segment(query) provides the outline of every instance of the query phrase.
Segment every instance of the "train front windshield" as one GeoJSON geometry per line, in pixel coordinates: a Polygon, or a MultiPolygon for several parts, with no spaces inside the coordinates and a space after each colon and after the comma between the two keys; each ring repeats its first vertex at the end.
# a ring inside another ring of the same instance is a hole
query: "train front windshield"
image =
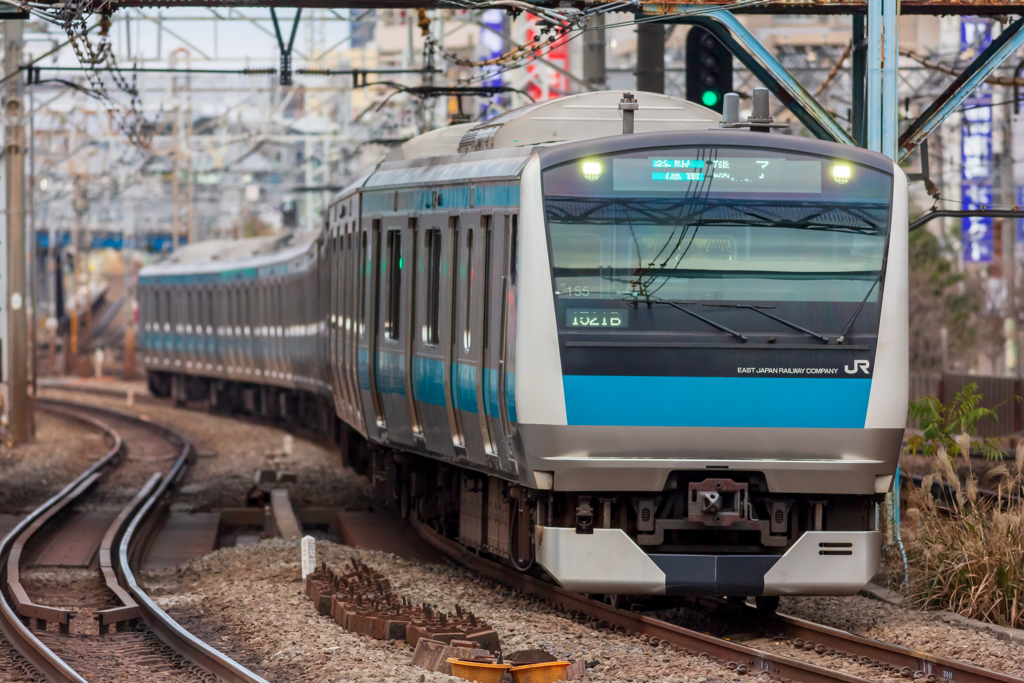
{"type": "MultiPolygon", "coordinates": [[[[678,148],[585,158],[544,171],[543,182],[556,296],[560,310],[560,326],[629,327],[629,309],[658,302],[707,306],[730,303],[782,309],[808,323],[835,325],[823,311],[878,304],[893,188],[891,175],[841,159],[812,156],[791,152],[728,148],[678,148]],[[620,310],[624,313],[610,322],[606,314],[620,310]]],[[[646,319],[657,330],[677,327],[678,316],[666,311],[646,319]]]]}

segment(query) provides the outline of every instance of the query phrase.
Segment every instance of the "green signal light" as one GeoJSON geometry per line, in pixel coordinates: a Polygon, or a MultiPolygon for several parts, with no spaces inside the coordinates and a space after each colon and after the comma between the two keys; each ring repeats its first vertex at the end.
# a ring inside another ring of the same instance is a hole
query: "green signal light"
{"type": "Polygon", "coordinates": [[[703,93],[702,98],[702,102],[705,106],[710,108],[716,106],[719,101],[719,97],[718,93],[712,90],[708,90],[703,93]]]}

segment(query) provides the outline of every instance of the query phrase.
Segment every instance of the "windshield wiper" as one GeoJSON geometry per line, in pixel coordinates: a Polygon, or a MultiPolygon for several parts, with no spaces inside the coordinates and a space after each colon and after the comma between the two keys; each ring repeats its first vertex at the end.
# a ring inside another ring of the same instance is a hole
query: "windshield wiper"
{"type": "Polygon", "coordinates": [[[846,336],[852,327],[855,321],[863,309],[867,301],[875,287],[879,283],[881,276],[881,272],[878,273],[880,274],[876,277],[864,298],[860,303],[841,333],[837,340],[838,344],[844,344],[846,336]]]}
{"type": "MultiPolygon", "coordinates": [[[[655,304],[664,304],[676,309],[702,321],[744,342],[748,340],[747,336],[701,315],[681,307],[676,302],[658,299],[646,299],[645,301],[648,305],[655,304]]],[[[689,304],[695,302],[684,302],[689,304]]],[[[638,302],[633,301],[634,305],[638,302]]]]}
{"type": "Polygon", "coordinates": [[[802,332],[827,344],[830,341],[828,337],[820,334],[767,312],[760,307],[748,304],[714,304],[704,303],[703,305],[711,307],[720,307],[752,310],[760,314],[770,318],[782,324],[798,331],[802,332]]]}

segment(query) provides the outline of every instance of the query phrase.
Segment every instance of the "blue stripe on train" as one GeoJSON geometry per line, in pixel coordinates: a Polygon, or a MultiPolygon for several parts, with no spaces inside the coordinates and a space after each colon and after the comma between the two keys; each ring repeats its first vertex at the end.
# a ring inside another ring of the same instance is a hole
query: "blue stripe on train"
{"type": "Polygon", "coordinates": [[[377,356],[376,378],[378,391],[384,394],[393,394],[405,396],[405,389],[404,354],[386,351],[378,351],[377,356]]]}
{"type": "Polygon", "coordinates": [[[439,406],[445,406],[445,398],[443,380],[444,364],[442,360],[427,358],[415,358],[414,363],[415,394],[419,401],[439,406]]]}
{"type": "Polygon", "coordinates": [[[871,383],[869,379],[809,378],[680,377],[621,376],[563,376],[568,425],[819,428],[864,428],[871,383]]]}
{"type": "Polygon", "coordinates": [[[474,414],[478,412],[476,398],[476,366],[458,363],[452,363],[452,381],[455,388],[455,403],[458,408],[465,412],[474,414]]]}

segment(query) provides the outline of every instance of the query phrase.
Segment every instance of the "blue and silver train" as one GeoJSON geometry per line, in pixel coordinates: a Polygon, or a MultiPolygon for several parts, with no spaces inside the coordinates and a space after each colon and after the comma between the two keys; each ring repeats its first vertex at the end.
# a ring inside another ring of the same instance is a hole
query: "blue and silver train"
{"type": "Polygon", "coordinates": [[[766,606],[779,594],[854,594],[876,573],[880,554],[875,508],[892,484],[906,418],[908,351],[907,178],[891,160],[863,149],[787,135],[718,128],[716,113],[676,98],[639,92],[634,134],[623,134],[618,94],[604,91],[539,103],[484,122],[436,130],[404,144],[332,201],[322,231],[291,236],[193,244],[141,272],[138,285],[144,359],[152,392],[180,400],[207,399],[212,407],[304,421],[336,435],[350,461],[371,460],[375,475],[389,481],[402,509],[461,543],[526,571],[537,565],[569,590],[600,594],[707,594],[758,596],[766,606]]]}

